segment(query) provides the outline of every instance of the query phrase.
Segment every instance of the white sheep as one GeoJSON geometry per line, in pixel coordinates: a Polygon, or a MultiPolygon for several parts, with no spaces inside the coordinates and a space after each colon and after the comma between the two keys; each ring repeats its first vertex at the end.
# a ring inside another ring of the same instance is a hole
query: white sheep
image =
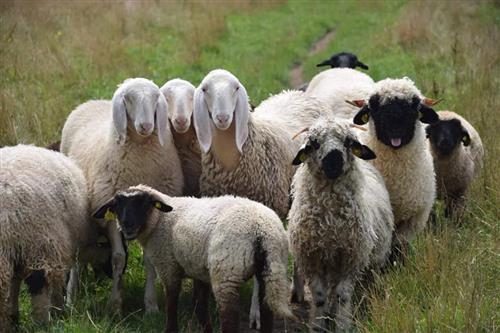
{"type": "Polygon", "coordinates": [[[195,288],[199,303],[196,309],[196,313],[204,332],[211,332],[211,326],[208,314],[208,290],[211,285],[219,311],[221,332],[237,332],[239,328],[239,289],[252,275],[256,275],[259,285],[259,301],[261,306],[263,331],[271,332],[273,324],[273,314],[289,318],[294,318],[287,303],[288,293],[287,271],[288,241],[286,233],[278,216],[270,209],[259,203],[243,198],[228,196],[213,198],[170,197],[149,187],[141,185],[119,192],[107,203],[97,210],[94,216],[98,218],[108,217],[117,219],[126,239],[138,239],[145,251],[151,254],[151,259],[164,286],[167,297],[166,306],[166,332],[177,332],[177,303],[183,277],[191,277],[195,279],[195,288]]]}
{"type": "Polygon", "coordinates": [[[354,123],[360,125],[368,123],[368,131],[362,137],[363,142],[373,150],[377,156],[373,163],[383,176],[390,195],[395,221],[396,246],[404,246],[425,226],[435,199],[435,173],[431,154],[425,138],[425,133],[422,123],[435,123],[438,119],[437,113],[429,106],[435,102],[425,98],[410,79],[406,77],[402,79],[386,79],[376,83],[368,102],[359,111],[354,118],[354,123]]]}
{"type": "Polygon", "coordinates": [[[195,88],[190,82],[180,79],[174,79],[165,83],[160,89],[166,99],[168,106],[168,116],[173,129],[173,139],[181,161],[184,177],[185,186],[183,191],[185,196],[199,196],[199,180],[201,173],[201,154],[194,127],[192,123],[193,105],[193,101],[195,88]]]}
{"type": "Polygon", "coordinates": [[[317,98],[328,104],[332,109],[331,113],[337,117],[348,119],[352,119],[359,109],[355,106],[347,103],[344,101],[354,101],[367,99],[370,95],[374,85],[374,81],[366,74],[350,68],[334,68],[322,72],[316,75],[311,81],[306,91],[306,94],[317,98]]]}
{"type": "MultiPolygon", "coordinates": [[[[183,176],[179,158],[172,137],[168,123],[167,104],[164,96],[152,81],[140,78],[125,80],[115,92],[112,101],[99,100],[86,102],[78,107],[69,115],[62,132],[61,151],[76,161],[84,172],[88,184],[91,209],[96,209],[119,190],[141,183],[151,185],[170,195],[181,195],[183,187],[183,176]]],[[[122,276],[126,262],[125,246],[116,223],[106,223],[100,220],[101,227],[105,228],[112,248],[113,282],[112,293],[107,306],[114,311],[120,311],[122,303],[122,276]]],[[[145,252],[146,287],[145,298],[145,307],[147,312],[158,310],[154,285],[154,270],[145,252]]]]}
{"type": "Polygon", "coordinates": [[[302,164],[294,176],[292,189],[293,201],[288,217],[290,242],[295,261],[300,271],[306,279],[312,294],[314,308],[311,313],[311,330],[323,332],[326,328],[326,320],[329,303],[333,308],[336,331],[345,331],[349,329],[352,317],[351,308],[351,298],[356,282],[367,268],[382,268],[390,252],[393,227],[393,216],[389,195],[379,172],[370,163],[363,161],[375,158],[375,154],[367,147],[361,144],[348,122],[337,120],[322,120],[309,129],[307,139],[294,160],[294,164],[302,164]]]}
{"type": "MultiPolygon", "coordinates": [[[[219,69],[211,71],[202,81],[195,92],[194,123],[198,140],[202,149],[200,188],[201,196],[217,196],[229,194],[243,196],[262,203],[274,210],[284,221],[289,209],[289,189],[295,168],[290,164],[300,144],[298,140],[292,140],[293,135],[303,128],[310,125],[322,114],[328,112],[327,106],[299,91],[286,91],[266,99],[251,113],[247,93],[245,88],[234,75],[227,71],[219,69]]],[[[255,284],[250,317],[250,325],[259,328],[258,302],[256,301],[258,288],[255,284]]]]}
{"type": "Polygon", "coordinates": [[[81,256],[85,256],[88,245],[95,241],[97,235],[92,227],[89,216],[86,183],[82,172],[73,161],[62,154],[33,146],[20,145],[0,149],[0,310],[0,332],[12,331],[19,317],[18,302],[21,281],[25,281],[31,294],[33,314],[35,322],[46,324],[50,319],[49,309],[53,306],[60,308],[63,304],[63,292],[66,276],[79,252],[81,256]]]}
{"type": "Polygon", "coordinates": [[[426,131],[434,161],[434,165],[436,172],[438,197],[445,200],[446,206],[446,216],[460,216],[463,211],[467,192],[473,179],[477,177],[483,165],[484,150],[481,139],[478,133],[468,121],[454,112],[448,111],[438,111],[439,121],[426,127],[426,131]]]}

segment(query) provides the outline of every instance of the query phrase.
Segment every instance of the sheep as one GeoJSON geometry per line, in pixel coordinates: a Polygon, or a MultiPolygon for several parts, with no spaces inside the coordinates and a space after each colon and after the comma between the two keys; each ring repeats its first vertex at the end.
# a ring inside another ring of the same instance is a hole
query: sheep
{"type": "Polygon", "coordinates": [[[292,162],[297,165],[301,165],[294,176],[292,188],[293,202],[288,217],[291,249],[300,272],[305,276],[312,294],[314,307],[311,313],[311,331],[322,331],[327,328],[325,318],[330,300],[334,310],[334,318],[337,332],[349,330],[351,319],[351,298],[355,283],[368,268],[382,268],[390,251],[394,219],[388,193],[381,175],[369,162],[363,161],[374,159],[376,155],[366,146],[361,144],[347,120],[330,120],[320,121],[309,129],[306,141],[292,162]]]}
{"type": "MultiPolygon", "coordinates": [[[[111,101],[101,100],[93,100],[80,105],[69,115],[62,132],[61,151],[76,161],[83,170],[88,184],[91,210],[99,207],[118,190],[142,183],[153,186],[170,195],[181,195],[184,183],[180,161],[174,145],[167,118],[167,102],[156,84],[149,80],[141,78],[127,79],[116,90],[111,101]]],[[[126,262],[125,245],[116,224],[98,221],[99,225],[104,228],[111,243],[113,274],[113,284],[111,296],[108,302],[108,309],[120,312],[122,303],[122,276],[126,262]]],[[[144,253],[146,277],[145,305],[146,313],[158,310],[154,285],[154,269],[148,260],[148,254],[144,253]]]]}
{"type": "Polygon", "coordinates": [[[53,306],[60,308],[63,304],[63,289],[66,277],[79,252],[79,256],[90,256],[87,250],[97,237],[91,225],[89,217],[87,191],[84,175],[74,162],[62,154],[45,149],[26,145],[0,148],[0,204],[0,332],[12,331],[19,318],[18,300],[21,281],[25,281],[31,296],[34,321],[45,325],[50,319],[49,309],[53,306]]]}
{"type": "Polygon", "coordinates": [[[437,113],[430,107],[436,102],[424,97],[411,80],[406,77],[402,79],[385,79],[376,83],[373,91],[368,101],[356,101],[363,105],[356,115],[353,120],[355,124],[362,125],[368,123],[368,131],[363,134],[362,141],[373,149],[378,158],[372,162],[383,175],[390,197],[395,219],[395,251],[400,247],[405,248],[415,235],[425,227],[436,196],[434,168],[431,153],[425,141],[425,132],[422,124],[432,124],[438,120],[437,113]]]}
{"type": "Polygon", "coordinates": [[[146,252],[151,253],[151,259],[161,279],[167,296],[166,305],[167,318],[166,325],[166,332],[177,332],[177,301],[183,276],[195,278],[196,293],[200,297],[196,313],[204,332],[212,332],[207,309],[207,296],[209,285],[211,285],[219,310],[221,332],[237,332],[239,328],[239,287],[255,273],[259,282],[259,300],[262,311],[262,330],[271,333],[273,324],[273,314],[288,318],[294,318],[287,303],[288,285],[286,276],[288,249],[288,239],[279,217],[270,209],[259,203],[243,198],[224,196],[215,198],[170,197],[147,186],[140,185],[119,192],[92,215],[97,218],[116,218],[126,239],[130,240],[137,238],[146,252]]]}
{"type": "MultiPolygon", "coordinates": [[[[243,196],[262,203],[275,211],[285,221],[289,208],[289,189],[295,168],[290,164],[300,143],[292,140],[292,136],[304,127],[309,126],[316,119],[328,111],[327,107],[318,100],[308,97],[301,91],[286,91],[271,97],[261,103],[254,111],[250,112],[248,96],[245,88],[234,75],[227,71],[219,69],[211,71],[202,81],[195,92],[195,104],[193,118],[197,136],[202,152],[201,162],[200,193],[205,196],[218,196],[228,194],[243,196]]],[[[250,317],[250,326],[259,328],[259,320],[257,296],[258,288],[255,284],[250,317]]]]}
{"type": "Polygon", "coordinates": [[[315,97],[327,103],[332,109],[331,113],[337,117],[347,119],[352,119],[358,110],[357,106],[345,103],[346,99],[350,101],[367,99],[370,95],[374,85],[374,81],[367,75],[361,72],[348,68],[336,68],[321,72],[312,79],[306,91],[307,95],[315,97]]]}
{"type": "Polygon", "coordinates": [[[368,71],[369,67],[360,61],[358,59],[356,55],[348,52],[339,52],[341,53],[334,54],[328,59],[316,65],[318,67],[327,66],[331,66],[331,68],[350,68],[355,69],[356,67],[360,67],[368,71]]]}
{"type": "Polygon", "coordinates": [[[173,79],[164,84],[160,89],[166,99],[168,106],[168,116],[170,123],[174,130],[172,133],[175,145],[178,151],[183,170],[185,185],[183,193],[187,196],[199,196],[199,180],[201,173],[201,154],[194,128],[191,123],[193,110],[193,100],[195,88],[190,82],[179,79],[173,79]]]}
{"type": "Polygon", "coordinates": [[[463,211],[467,192],[472,180],[477,177],[483,165],[484,150],[481,139],[478,133],[468,121],[454,112],[448,111],[438,111],[439,121],[426,127],[426,133],[429,140],[430,149],[433,157],[436,174],[438,198],[445,200],[446,205],[445,216],[454,216],[459,217],[463,211]]]}

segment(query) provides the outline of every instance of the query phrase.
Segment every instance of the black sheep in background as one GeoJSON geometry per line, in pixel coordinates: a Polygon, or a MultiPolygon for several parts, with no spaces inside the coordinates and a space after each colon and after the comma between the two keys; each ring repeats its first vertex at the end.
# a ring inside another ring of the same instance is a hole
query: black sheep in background
{"type": "Polygon", "coordinates": [[[331,66],[331,68],[338,68],[345,67],[355,69],[353,68],[359,67],[368,71],[369,67],[360,61],[358,59],[356,55],[351,53],[346,52],[342,52],[333,55],[330,59],[324,61],[317,65],[317,67],[327,66],[331,66]]]}

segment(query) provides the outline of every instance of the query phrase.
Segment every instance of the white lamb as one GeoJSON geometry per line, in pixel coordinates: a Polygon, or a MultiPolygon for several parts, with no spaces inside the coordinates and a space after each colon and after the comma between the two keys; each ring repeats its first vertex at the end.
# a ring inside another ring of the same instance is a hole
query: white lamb
{"type": "MultiPolygon", "coordinates": [[[[293,135],[303,128],[312,124],[320,115],[328,112],[327,106],[299,91],[286,91],[266,99],[251,113],[246,90],[236,77],[226,70],[212,70],[201,82],[195,93],[194,124],[202,152],[202,172],[200,180],[200,191],[202,196],[217,196],[229,194],[241,196],[260,202],[271,208],[284,220],[289,210],[289,189],[295,169],[291,163],[300,144],[299,140],[292,140],[293,135]]],[[[254,292],[250,317],[250,325],[259,328],[258,307],[256,300],[258,287],[254,285],[254,292]]]]}
{"type": "Polygon", "coordinates": [[[472,182],[478,175],[483,165],[484,150],[481,139],[478,133],[470,123],[462,117],[454,112],[448,111],[438,111],[439,121],[426,127],[426,131],[434,161],[434,166],[436,170],[438,197],[445,200],[446,206],[445,215],[458,217],[462,214],[465,207],[465,201],[468,190],[472,182]]]}
{"type": "Polygon", "coordinates": [[[19,318],[18,301],[21,282],[25,281],[31,294],[33,314],[35,322],[46,324],[49,320],[51,307],[61,308],[63,304],[63,292],[66,276],[74,262],[78,252],[80,256],[90,255],[86,247],[96,240],[96,233],[90,222],[86,184],[82,171],[68,158],[62,154],[33,146],[19,145],[14,147],[5,147],[0,150],[0,331],[7,332],[13,330],[19,318]]]}
{"type": "Polygon", "coordinates": [[[334,68],[322,72],[316,75],[311,81],[305,93],[317,98],[327,103],[333,109],[330,113],[337,117],[348,119],[352,119],[359,109],[358,107],[347,103],[344,101],[355,101],[367,99],[370,95],[374,85],[374,81],[366,74],[350,68],[334,68]]]}
{"type": "Polygon", "coordinates": [[[438,119],[436,112],[426,104],[432,105],[435,101],[425,98],[410,79],[406,77],[402,79],[387,79],[377,82],[368,102],[359,111],[354,118],[354,123],[360,125],[368,123],[369,130],[363,136],[364,143],[370,147],[378,157],[372,162],[383,175],[391,199],[395,220],[396,245],[404,247],[417,233],[425,227],[436,196],[435,179],[435,173],[431,154],[425,138],[425,132],[422,123],[435,123],[438,119]]]}
{"type": "MultiPolygon", "coordinates": [[[[112,101],[99,100],[86,102],[75,109],[68,118],[64,126],[62,134],[61,151],[76,161],[83,170],[88,184],[91,209],[97,209],[119,190],[142,183],[153,186],[170,195],[181,195],[183,187],[183,175],[179,159],[168,124],[167,105],[165,98],[153,81],[139,78],[125,80],[115,92],[112,101]]],[[[101,227],[105,228],[112,247],[113,283],[112,293],[107,305],[111,310],[120,311],[122,303],[122,276],[126,261],[125,245],[116,224],[99,221],[101,227]]],[[[145,252],[146,285],[145,300],[146,312],[158,310],[154,285],[154,270],[145,252]]]]}
{"type": "Polygon", "coordinates": [[[309,130],[307,139],[294,160],[294,164],[302,164],[294,176],[292,191],[293,201],[288,217],[290,241],[296,264],[306,279],[312,294],[314,305],[311,315],[311,331],[327,331],[327,315],[329,305],[333,307],[336,331],[348,331],[352,317],[351,308],[351,298],[356,282],[367,268],[382,268],[390,252],[393,227],[393,216],[389,196],[381,174],[369,163],[362,160],[375,159],[375,155],[367,146],[361,145],[347,121],[337,120],[321,120],[309,130]]]}
{"type": "Polygon", "coordinates": [[[279,217],[270,209],[259,203],[243,198],[228,196],[214,198],[170,197],[149,187],[141,185],[117,193],[110,201],[102,206],[93,216],[100,218],[117,218],[126,239],[138,239],[145,251],[151,254],[151,259],[163,283],[167,297],[166,306],[166,332],[178,332],[177,317],[177,303],[183,277],[195,278],[195,288],[198,299],[196,313],[204,332],[211,332],[211,326],[208,314],[208,292],[211,285],[218,306],[221,332],[239,332],[239,289],[252,275],[256,275],[259,285],[259,301],[261,306],[263,331],[272,332],[273,314],[285,317],[294,318],[288,306],[288,284],[286,275],[288,251],[288,239],[279,217]]]}
{"type": "Polygon", "coordinates": [[[181,160],[184,177],[185,186],[183,191],[185,196],[199,196],[199,180],[201,173],[201,154],[194,127],[192,123],[192,116],[194,107],[193,102],[195,88],[190,82],[180,79],[173,79],[164,84],[160,89],[165,96],[168,106],[168,116],[171,124],[174,130],[172,133],[174,142],[181,160]]]}

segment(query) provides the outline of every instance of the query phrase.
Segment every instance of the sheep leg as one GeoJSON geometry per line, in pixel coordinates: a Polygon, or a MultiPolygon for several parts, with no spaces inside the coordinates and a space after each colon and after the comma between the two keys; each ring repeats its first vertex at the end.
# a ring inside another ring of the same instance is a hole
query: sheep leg
{"type": "Polygon", "coordinates": [[[299,272],[296,263],[294,263],[293,272],[293,280],[292,291],[291,302],[294,303],[303,303],[304,301],[304,280],[300,273],[299,272]]]}
{"type": "Polygon", "coordinates": [[[31,295],[31,301],[32,305],[33,317],[34,321],[38,324],[47,324],[50,319],[50,314],[49,312],[51,303],[50,302],[50,289],[45,272],[41,270],[37,270],[32,272],[25,280],[26,284],[28,285],[28,289],[31,295]]]}
{"type": "Polygon", "coordinates": [[[265,300],[265,282],[263,281],[262,274],[258,274],[258,285],[257,283],[258,290],[258,296],[260,308],[262,322],[261,333],[271,333],[273,330],[274,322],[273,313],[265,300]]]}
{"type": "Polygon", "coordinates": [[[323,332],[327,329],[326,325],[327,309],[327,293],[326,284],[321,277],[313,277],[309,285],[312,294],[313,306],[311,310],[311,317],[310,321],[311,323],[310,332],[323,332]]]}
{"type": "Polygon", "coordinates": [[[204,333],[211,333],[212,331],[208,310],[209,286],[209,285],[199,280],[194,280],[194,291],[196,302],[195,307],[195,311],[197,318],[204,333]]]}
{"type": "Polygon", "coordinates": [[[249,319],[249,328],[251,329],[255,329],[260,330],[261,328],[260,312],[259,293],[259,283],[256,277],[254,276],[253,280],[254,282],[253,289],[249,319]]]}
{"type": "Polygon", "coordinates": [[[71,269],[69,275],[69,279],[67,284],[66,293],[66,306],[69,306],[68,307],[72,305],[78,291],[79,285],[79,277],[81,273],[81,271],[80,264],[76,261],[74,265],[71,269]]]}
{"type": "Polygon", "coordinates": [[[165,332],[169,333],[178,332],[177,307],[178,303],[178,299],[181,287],[181,279],[176,279],[169,282],[164,283],[165,287],[166,297],[166,330],[165,332]]]}
{"type": "Polygon", "coordinates": [[[49,275],[48,278],[50,286],[51,296],[51,304],[52,312],[58,314],[63,311],[64,303],[64,290],[66,277],[67,273],[63,271],[64,272],[55,272],[49,275]]]}
{"type": "Polygon", "coordinates": [[[333,298],[335,313],[335,326],[336,324],[335,332],[344,332],[349,330],[351,325],[352,316],[351,309],[352,305],[351,302],[353,290],[353,285],[352,281],[349,277],[348,279],[343,280],[335,287],[334,292],[333,298]]]}
{"type": "Polygon", "coordinates": [[[221,333],[234,333],[239,331],[239,288],[244,281],[239,281],[233,277],[233,279],[225,281],[213,286],[214,295],[219,309],[219,314],[221,333]]]}
{"type": "Polygon", "coordinates": [[[121,312],[122,302],[122,292],[123,286],[122,277],[126,262],[126,255],[121,235],[117,228],[117,224],[113,222],[108,224],[108,237],[111,243],[112,253],[113,282],[112,290],[110,298],[107,305],[109,310],[117,312],[121,312]]]}
{"type": "MultiPolygon", "coordinates": [[[[16,287],[11,284],[17,283],[15,279],[13,269],[9,262],[0,257],[0,327],[4,329],[7,333],[13,330],[13,324],[17,323],[19,317],[18,306],[18,297],[14,300],[14,294],[16,287]]],[[[17,284],[20,285],[20,280],[17,284]]]]}
{"type": "Polygon", "coordinates": [[[146,313],[154,313],[159,311],[155,286],[155,282],[156,274],[155,269],[148,254],[147,254],[145,250],[143,254],[144,262],[146,279],[145,294],[144,296],[145,310],[146,313]]]}

